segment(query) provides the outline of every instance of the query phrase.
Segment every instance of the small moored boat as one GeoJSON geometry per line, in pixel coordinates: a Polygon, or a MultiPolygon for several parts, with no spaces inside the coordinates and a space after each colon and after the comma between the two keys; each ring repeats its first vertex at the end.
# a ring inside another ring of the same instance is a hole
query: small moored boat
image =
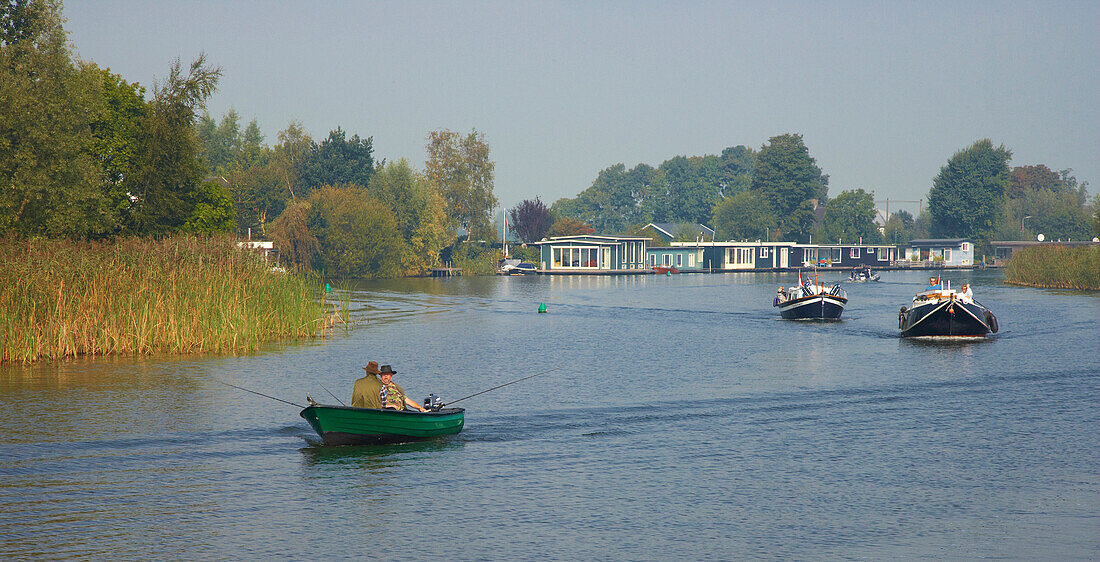
{"type": "Polygon", "coordinates": [[[778,308],[783,319],[809,320],[839,320],[847,301],[845,291],[835,284],[829,288],[816,282],[816,273],[813,281],[803,279],[800,270],[798,287],[780,288],[773,302],[773,306],[778,308]]]}
{"type": "Polygon", "coordinates": [[[915,294],[911,308],[902,307],[899,312],[899,327],[901,331],[901,337],[982,337],[998,331],[997,319],[989,309],[972,298],[968,291],[961,292],[953,291],[948,283],[946,286],[940,286],[915,294]]]}
{"type": "Polygon", "coordinates": [[[422,440],[440,436],[460,433],[464,423],[464,408],[445,408],[424,412],[361,408],[314,404],[300,411],[300,416],[308,421],[321,438],[325,445],[354,445],[395,443],[422,440]]]}
{"type": "Polygon", "coordinates": [[[673,266],[663,265],[653,266],[654,273],[659,275],[674,274],[679,274],[680,270],[673,266]]]}

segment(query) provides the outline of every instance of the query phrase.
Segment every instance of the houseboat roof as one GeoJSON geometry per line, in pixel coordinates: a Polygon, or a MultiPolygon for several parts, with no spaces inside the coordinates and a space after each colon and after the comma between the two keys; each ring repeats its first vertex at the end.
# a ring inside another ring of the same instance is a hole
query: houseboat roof
{"type": "Polygon", "coordinates": [[[705,225],[694,223],[649,223],[644,228],[652,227],[670,238],[674,238],[679,232],[686,230],[693,232],[697,235],[702,234],[709,236],[714,236],[714,231],[705,225]]]}
{"type": "Polygon", "coordinates": [[[554,237],[536,242],[529,243],[528,245],[540,245],[567,242],[580,242],[592,244],[615,244],[625,241],[645,241],[653,239],[649,237],[621,236],[580,235],[567,236],[554,237]]]}
{"type": "Polygon", "coordinates": [[[974,240],[969,238],[952,238],[946,239],[916,239],[909,242],[909,246],[929,246],[952,245],[957,245],[966,242],[974,242],[974,240]]]}

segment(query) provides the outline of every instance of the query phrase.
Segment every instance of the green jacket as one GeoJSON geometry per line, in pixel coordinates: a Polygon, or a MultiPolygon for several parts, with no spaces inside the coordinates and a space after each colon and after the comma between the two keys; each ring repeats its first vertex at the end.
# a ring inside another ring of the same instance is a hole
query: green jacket
{"type": "Polygon", "coordinates": [[[369,408],[380,409],[382,406],[380,399],[380,392],[383,385],[381,381],[376,375],[368,374],[368,375],[355,381],[353,391],[351,406],[361,408],[369,408]]]}

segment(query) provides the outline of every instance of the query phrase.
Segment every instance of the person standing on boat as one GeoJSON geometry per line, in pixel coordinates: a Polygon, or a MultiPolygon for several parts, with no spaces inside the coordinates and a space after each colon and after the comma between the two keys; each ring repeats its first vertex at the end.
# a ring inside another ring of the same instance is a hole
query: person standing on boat
{"type": "Polygon", "coordinates": [[[380,372],[378,363],[375,361],[369,361],[367,365],[363,368],[366,373],[364,377],[356,380],[354,384],[351,406],[361,408],[382,408],[382,404],[380,400],[380,394],[383,384],[379,377],[380,372]]]}
{"type": "Polygon", "coordinates": [[[380,370],[379,376],[381,380],[382,386],[379,392],[379,398],[382,408],[389,408],[399,410],[404,410],[407,406],[415,409],[421,412],[427,412],[427,410],[412,400],[406,397],[402,388],[391,380],[396,371],[392,369],[390,365],[383,365],[380,370]]]}

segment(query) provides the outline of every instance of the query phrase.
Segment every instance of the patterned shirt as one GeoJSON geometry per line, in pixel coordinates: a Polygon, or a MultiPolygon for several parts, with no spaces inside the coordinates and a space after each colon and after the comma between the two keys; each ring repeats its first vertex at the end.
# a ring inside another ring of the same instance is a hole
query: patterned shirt
{"type": "Polygon", "coordinates": [[[383,384],[379,394],[382,408],[395,407],[399,410],[404,410],[405,406],[405,396],[403,390],[395,383],[391,382],[388,384],[383,384]]]}

